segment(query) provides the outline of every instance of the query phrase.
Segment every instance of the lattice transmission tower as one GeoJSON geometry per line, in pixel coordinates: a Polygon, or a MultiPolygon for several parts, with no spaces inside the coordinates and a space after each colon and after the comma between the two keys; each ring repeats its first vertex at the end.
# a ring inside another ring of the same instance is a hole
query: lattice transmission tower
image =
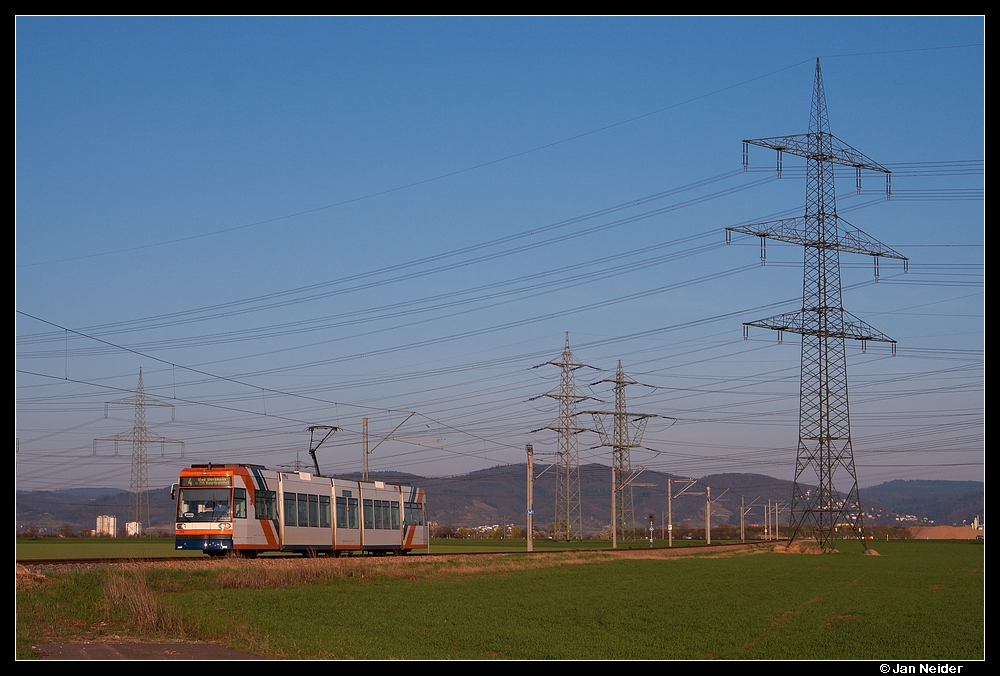
{"type": "Polygon", "coordinates": [[[613,485],[612,506],[612,517],[613,539],[636,539],[632,483],[638,475],[631,467],[631,449],[640,447],[648,419],[659,416],[653,414],[631,413],[627,411],[625,390],[627,386],[640,384],[625,375],[622,364],[619,359],[615,378],[602,380],[593,384],[609,383],[614,385],[615,411],[587,411],[593,418],[603,446],[612,447],[612,481],[613,485]],[[603,420],[610,416],[612,421],[610,434],[603,420]]]}
{"type": "Polygon", "coordinates": [[[579,455],[577,435],[588,429],[580,426],[577,417],[577,404],[588,397],[580,395],[575,385],[574,373],[581,368],[593,368],[576,360],[570,348],[569,332],[566,332],[564,349],[559,358],[538,366],[552,365],[560,368],[560,386],[557,393],[547,393],[543,396],[555,399],[559,402],[559,416],[556,424],[545,428],[558,433],[558,450],[555,466],[556,475],[555,512],[553,523],[553,538],[568,540],[583,538],[579,467],[579,455]]]}
{"type": "Polygon", "coordinates": [[[857,192],[861,191],[862,169],[885,173],[887,200],[891,193],[890,171],[831,134],[819,59],[817,58],[809,130],[807,134],[744,140],[743,167],[747,169],[749,144],[777,150],[779,176],[783,152],[806,158],[806,209],[804,217],[727,228],[727,241],[732,231],[761,237],[762,264],[765,260],[766,238],[804,246],[803,296],[801,310],[743,324],[745,339],[750,326],[801,334],[800,416],[794,486],[791,508],[792,540],[804,537],[811,526],[823,548],[834,545],[837,525],[847,526],[862,539],[863,514],[860,501],[850,425],[845,340],[873,341],[890,343],[895,354],[895,341],[843,309],[839,252],[872,255],[877,282],[879,257],[903,260],[905,269],[907,258],[848,223],[837,215],[834,180],[834,165],[855,167],[857,192]]]}
{"type": "Polygon", "coordinates": [[[142,371],[140,367],[137,387],[135,396],[108,402],[106,406],[113,404],[134,406],[134,425],[132,429],[109,437],[94,439],[94,451],[96,456],[98,441],[114,441],[117,456],[117,442],[128,441],[132,444],[130,495],[128,522],[139,524],[139,530],[130,534],[137,535],[148,532],[150,525],[148,487],[148,469],[147,446],[151,441],[161,443],[161,451],[164,444],[179,444],[183,446],[184,442],[168,438],[161,435],[149,432],[146,426],[145,408],[149,406],[175,408],[170,404],[148,398],[144,394],[142,371]]]}

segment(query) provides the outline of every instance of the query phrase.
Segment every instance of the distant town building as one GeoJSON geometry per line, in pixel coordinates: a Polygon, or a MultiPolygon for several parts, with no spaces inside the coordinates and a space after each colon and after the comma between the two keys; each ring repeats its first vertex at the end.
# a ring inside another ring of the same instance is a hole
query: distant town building
{"type": "Polygon", "coordinates": [[[117,537],[117,520],[116,516],[110,515],[99,515],[96,520],[96,535],[99,537],[117,537]]]}
{"type": "Polygon", "coordinates": [[[125,531],[126,537],[137,537],[142,535],[142,526],[141,522],[126,522],[125,527],[125,531]]]}

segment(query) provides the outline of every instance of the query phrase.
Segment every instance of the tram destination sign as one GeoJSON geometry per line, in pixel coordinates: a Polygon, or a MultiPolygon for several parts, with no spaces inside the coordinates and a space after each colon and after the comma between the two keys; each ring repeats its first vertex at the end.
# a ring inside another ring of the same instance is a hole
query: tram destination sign
{"type": "Polygon", "coordinates": [[[231,486],[231,476],[196,476],[194,477],[180,477],[180,485],[186,487],[224,486],[231,486]]]}

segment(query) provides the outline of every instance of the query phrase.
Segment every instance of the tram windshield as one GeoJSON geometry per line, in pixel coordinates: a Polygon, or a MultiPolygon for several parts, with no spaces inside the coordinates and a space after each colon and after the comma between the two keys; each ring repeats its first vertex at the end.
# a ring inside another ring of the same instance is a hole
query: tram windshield
{"type": "Polygon", "coordinates": [[[205,522],[230,521],[232,516],[231,505],[231,488],[182,488],[179,493],[177,518],[177,522],[205,522]]]}

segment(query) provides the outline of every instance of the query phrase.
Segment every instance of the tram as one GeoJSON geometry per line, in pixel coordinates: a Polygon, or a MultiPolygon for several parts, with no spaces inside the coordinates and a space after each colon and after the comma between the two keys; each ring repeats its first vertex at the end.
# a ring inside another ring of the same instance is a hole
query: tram
{"type": "Polygon", "coordinates": [[[323,477],[305,472],[272,471],[258,464],[209,464],[184,468],[171,492],[176,502],[175,549],[180,550],[197,550],[213,556],[233,555],[251,558],[265,552],[297,552],[309,556],[324,555],[339,556],[344,553],[403,554],[428,551],[429,530],[425,516],[425,494],[423,489],[397,483],[377,481],[356,481],[323,477]]]}

